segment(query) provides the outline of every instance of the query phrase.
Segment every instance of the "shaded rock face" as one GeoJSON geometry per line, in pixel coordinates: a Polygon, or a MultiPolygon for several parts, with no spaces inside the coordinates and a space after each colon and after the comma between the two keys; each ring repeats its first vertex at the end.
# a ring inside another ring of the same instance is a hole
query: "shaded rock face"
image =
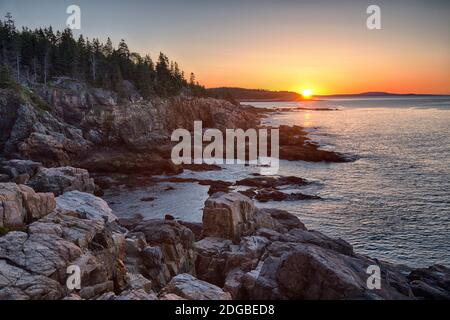
{"type": "Polygon", "coordinates": [[[126,278],[127,285],[125,289],[121,292],[117,294],[111,291],[109,291],[96,298],[96,300],[156,300],[158,299],[156,295],[152,290],[152,282],[147,279],[140,274],[127,273],[125,278],[126,278]]]}
{"type": "Polygon", "coordinates": [[[195,120],[202,120],[205,127],[226,128],[244,128],[256,126],[260,115],[251,109],[239,108],[225,101],[207,98],[176,97],[169,99],[155,99],[145,102],[130,82],[124,81],[124,89],[125,99],[118,99],[117,95],[107,90],[92,88],[81,82],[68,78],[61,77],[52,82],[48,87],[37,87],[33,90],[50,105],[50,112],[28,103],[23,103],[18,94],[11,90],[0,90],[0,108],[2,116],[0,122],[0,151],[8,158],[30,159],[41,162],[46,166],[72,166],[109,172],[114,171],[156,173],[179,173],[183,168],[169,163],[171,145],[170,138],[172,131],[179,128],[192,129],[195,120]]]}
{"type": "Polygon", "coordinates": [[[55,208],[55,202],[54,195],[50,193],[35,193],[33,189],[23,185],[17,185],[13,183],[0,183],[0,227],[11,229],[22,228],[27,224],[46,215],[55,208]]]}
{"type": "Polygon", "coordinates": [[[203,124],[203,128],[216,128],[222,131],[226,129],[243,128],[241,129],[255,128],[259,123],[259,114],[251,109],[244,108],[240,108],[226,101],[208,98],[193,98],[187,99],[179,98],[175,98],[168,101],[167,106],[167,114],[176,115],[167,119],[167,128],[171,131],[178,128],[185,128],[189,130],[193,130],[194,120],[202,120],[203,124]]]}
{"type": "Polygon", "coordinates": [[[140,223],[133,227],[126,241],[126,247],[127,255],[126,262],[127,268],[143,275],[152,280],[154,289],[161,289],[173,277],[181,273],[188,273],[195,274],[195,264],[196,254],[194,248],[195,237],[193,232],[188,228],[172,220],[148,220],[140,223]]]}
{"type": "Polygon", "coordinates": [[[440,265],[436,265],[426,268],[422,268],[414,270],[408,275],[412,289],[413,293],[418,296],[423,297],[426,299],[441,300],[450,300],[450,269],[444,266],[440,265]]]}
{"type": "Polygon", "coordinates": [[[151,101],[143,101],[139,99],[130,99],[131,103],[112,105],[99,105],[94,107],[85,114],[81,126],[91,141],[104,146],[116,145],[125,147],[131,150],[145,153],[152,147],[169,144],[172,131],[179,128],[193,129],[194,121],[199,120],[203,121],[205,127],[209,126],[220,129],[240,127],[245,128],[257,124],[257,117],[254,113],[241,110],[225,101],[207,98],[197,99],[176,97],[169,99],[155,99],[151,101]]]}
{"type": "Polygon", "coordinates": [[[78,157],[83,156],[90,146],[89,142],[83,138],[83,134],[80,129],[61,121],[55,116],[48,112],[26,103],[22,103],[16,94],[10,94],[0,100],[0,109],[5,108],[8,112],[8,116],[0,122],[2,134],[3,144],[2,153],[9,158],[19,158],[30,159],[41,162],[46,165],[66,165],[72,162],[72,160],[78,157]]]}
{"type": "Polygon", "coordinates": [[[6,161],[0,162],[0,172],[5,173],[5,182],[14,182],[20,184],[25,184],[31,187],[38,192],[50,192],[57,196],[69,191],[77,190],[84,192],[93,193],[97,190],[94,181],[90,176],[87,170],[78,168],[68,167],[45,168],[41,163],[28,160],[15,159],[6,161]]]}
{"type": "Polygon", "coordinates": [[[88,171],[84,169],[69,167],[58,167],[56,168],[41,168],[28,183],[32,188],[41,192],[52,192],[57,196],[69,191],[77,190],[83,192],[94,193],[96,187],[93,179],[89,175],[88,171]]]}
{"type": "Polygon", "coordinates": [[[17,110],[21,102],[19,97],[13,90],[9,89],[0,89],[0,152],[4,149],[15,123],[17,116],[17,110]]]}
{"type": "MultiPolygon", "coordinates": [[[[28,226],[27,231],[23,232],[11,231],[0,238],[0,299],[60,299],[70,294],[65,284],[67,277],[66,271],[69,265],[76,265],[80,267],[81,273],[81,289],[78,293],[79,298],[90,299],[106,292],[125,288],[125,270],[123,266],[124,252],[124,236],[115,224],[107,221],[106,217],[110,217],[110,212],[104,207],[97,205],[93,198],[89,202],[82,198],[83,205],[74,206],[70,209],[66,209],[67,200],[61,201],[57,197],[56,202],[56,208],[28,226]]],[[[79,197],[93,197],[92,195],[79,193],[79,197]]],[[[16,206],[20,203],[20,199],[14,199],[16,206]]],[[[97,198],[99,202],[104,201],[97,198]]]]}
{"type": "Polygon", "coordinates": [[[280,236],[280,241],[288,242],[303,243],[307,243],[314,244],[321,247],[333,250],[342,254],[350,256],[354,255],[352,246],[345,241],[341,239],[334,239],[327,236],[317,231],[311,230],[301,229],[295,228],[280,236]]]}
{"type": "Polygon", "coordinates": [[[203,230],[203,227],[201,223],[187,222],[179,220],[177,220],[178,223],[186,227],[192,231],[194,235],[196,241],[201,239],[202,234],[203,230]]]}
{"type": "Polygon", "coordinates": [[[449,292],[450,269],[443,266],[434,266],[427,269],[419,269],[413,270],[407,267],[394,265],[356,254],[351,245],[341,239],[334,239],[314,230],[309,230],[293,215],[285,211],[274,209],[248,210],[250,200],[228,194],[226,199],[222,193],[208,198],[204,212],[217,218],[204,220],[204,230],[214,230],[213,235],[204,232],[204,238],[194,244],[197,252],[196,271],[199,279],[215,284],[231,294],[234,299],[422,299],[447,299],[449,292]],[[235,221],[242,221],[237,210],[242,210],[248,221],[251,221],[250,228],[236,228],[240,223],[222,225],[222,230],[240,230],[241,232],[227,232],[216,230],[208,224],[228,217],[239,217],[235,221]],[[381,269],[381,289],[369,289],[367,282],[369,278],[368,267],[375,265],[381,269]],[[236,210],[232,216],[232,210],[236,210]]]}
{"type": "Polygon", "coordinates": [[[130,174],[137,174],[154,175],[163,173],[168,175],[177,174],[182,172],[182,166],[173,164],[170,160],[161,156],[158,152],[138,153],[122,149],[116,150],[109,148],[104,149],[100,148],[97,152],[93,152],[92,155],[80,161],[78,165],[93,172],[98,172],[107,174],[116,172],[130,174]]]}
{"type": "Polygon", "coordinates": [[[133,103],[136,102],[143,100],[143,98],[135,87],[130,81],[126,80],[124,80],[123,83],[123,89],[125,97],[128,101],[133,103]]]}
{"type": "Polygon", "coordinates": [[[221,238],[207,237],[201,240],[196,242],[195,246],[197,254],[196,265],[196,271],[200,279],[219,286],[223,286],[224,278],[225,266],[227,258],[226,254],[231,250],[230,248],[232,244],[231,240],[226,240],[221,238]]]}
{"type": "Polygon", "coordinates": [[[293,229],[307,230],[305,226],[297,217],[290,213],[286,211],[277,209],[265,208],[264,209],[260,209],[260,211],[270,215],[271,218],[288,230],[293,229]]]}
{"type": "MultiPolygon", "coordinates": [[[[298,244],[286,254],[279,250],[284,248],[276,248],[277,242],[270,249],[275,250],[276,255],[281,254],[280,262],[276,275],[277,284],[280,286],[280,290],[287,298],[294,299],[336,299],[355,298],[362,297],[366,284],[366,275],[361,271],[362,276],[353,271],[352,263],[358,264],[358,260],[350,260],[350,258],[340,256],[317,247],[298,244]]],[[[367,268],[366,264],[358,267],[362,271],[367,268]]]]}
{"type": "Polygon", "coordinates": [[[98,88],[93,88],[80,81],[66,77],[58,77],[49,83],[49,87],[41,86],[37,86],[35,89],[38,94],[49,104],[53,106],[56,115],[65,122],[75,125],[79,124],[83,118],[85,113],[89,111],[94,105],[116,105],[118,102],[118,97],[116,93],[109,90],[98,88]]]}
{"type": "Polygon", "coordinates": [[[27,183],[31,177],[32,177],[43,167],[41,163],[28,160],[12,159],[14,160],[4,161],[0,163],[0,172],[1,172],[8,176],[5,180],[8,180],[8,182],[13,182],[21,184],[27,183]]]}
{"type": "Polygon", "coordinates": [[[113,106],[117,105],[117,101],[118,99],[117,94],[109,90],[104,89],[100,88],[94,88],[90,91],[96,103],[96,104],[108,106],[113,106]]]}
{"type": "Polygon", "coordinates": [[[113,91],[101,88],[94,88],[78,80],[67,77],[56,77],[47,87],[40,85],[36,85],[35,91],[48,103],[53,106],[58,117],[64,121],[71,124],[79,124],[86,113],[93,107],[97,105],[114,106],[120,103],[135,102],[143,100],[132,83],[128,81],[123,81],[123,99],[119,99],[118,95],[113,91]]]}
{"type": "Polygon", "coordinates": [[[348,256],[319,246],[306,243],[284,242],[273,242],[268,248],[268,255],[264,260],[260,261],[257,268],[243,276],[243,285],[253,299],[409,299],[413,298],[406,277],[394,268],[372,259],[360,256],[348,256]],[[382,271],[381,280],[381,290],[369,290],[366,283],[368,278],[367,269],[369,265],[379,265],[382,271]]]}
{"type": "Polygon", "coordinates": [[[0,183],[5,183],[10,181],[9,175],[0,173],[0,183]]]}
{"type": "Polygon", "coordinates": [[[199,280],[189,274],[181,274],[174,277],[170,282],[163,290],[163,294],[174,294],[186,299],[193,300],[231,300],[231,295],[220,288],[204,281],[199,280]]]}

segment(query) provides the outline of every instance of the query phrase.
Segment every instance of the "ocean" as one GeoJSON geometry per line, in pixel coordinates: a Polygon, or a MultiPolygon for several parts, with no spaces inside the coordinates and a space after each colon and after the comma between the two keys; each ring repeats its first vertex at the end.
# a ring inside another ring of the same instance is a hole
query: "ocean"
{"type": "MultiPolygon", "coordinates": [[[[337,151],[358,157],[357,161],[346,163],[309,163],[301,161],[280,161],[280,175],[293,175],[308,179],[313,183],[300,188],[300,192],[320,196],[323,200],[312,200],[258,203],[259,207],[275,207],[295,213],[308,227],[322,232],[330,236],[342,238],[352,244],[356,252],[391,262],[420,267],[438,263],[450,266],[450,97],[409,97],[397,98],[334,99],[306,102],[256,102],[242,103],[265,108],[284,108],[279,112],[272,114],[265,122],[275,125],[282,124],[305,126],[311,140],[319,142],[322,148],[337,151]],[[309,110],[298,110],[299,106],[309,110]]],[[[147,218],[160,218],[167,214],[186,221],[201,221],[203,204],[207,197],[208,186],[187,183],[161,184],[124,191],[118,187],[108,190],[104,196],[118,216],[126,216],[141,213],[147,218]],[[154,202],[144,202],[139,199],[150,196],[157,197],[154,202]],[[175,190],[165,190],[170,184],[175,190]]],[[[185,172],[179,176],[234,181],[245,177],[251,172],[258,172],[258,167],[226,166],[222,171],[204,172],[185,172]]]]}

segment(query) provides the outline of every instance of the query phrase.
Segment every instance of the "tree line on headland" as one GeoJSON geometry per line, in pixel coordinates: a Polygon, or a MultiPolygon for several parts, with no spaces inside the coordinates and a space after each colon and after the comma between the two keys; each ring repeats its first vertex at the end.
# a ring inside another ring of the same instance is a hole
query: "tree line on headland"
{"type": "Polygon", "coordinates": [[[154,96],[167,97],[177,95],[185,88],[194,96],[206,96],[205,88],[197,82],[192,72],[187,80],[177,62],[171,61],[164,53],[160,53],[155,63],[149,55],[142,57],[139,53],[131,52],[123,38],[115,49],[110,38],[104,44],[97,38],[89,39],[81,35],[76,39],[70,29],[55,32],[51,27],[32,30],[26,27],[18,30],[12,17],[8,12],[4,20],[0,20],[0,87],[5,87],[9,82],[26,83],[34,84],[39,83],[47,85],[53,77],[66,76],[86,82],[93,86],[113,90],[120,95],[125,91],[123,80],[130,80],[145,99],[154,96]]]}
{"type": "Polygon", "coordinates": [[[248,102],[257,101],[295,101],[302,100],[302,96],[296,92],[282,91],[274,91],[259,89],[251,89],[231,87],[221,87],[219,88],[211,88],[207,89],[208,95],[212,97],[217,98],[229,100],[244,101],[248,102]]]}

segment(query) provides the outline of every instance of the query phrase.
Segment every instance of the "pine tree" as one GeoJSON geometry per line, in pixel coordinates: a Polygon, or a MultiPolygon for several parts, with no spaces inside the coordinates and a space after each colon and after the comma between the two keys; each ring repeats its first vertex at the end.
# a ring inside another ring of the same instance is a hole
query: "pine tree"
{"type": "Polygon", "coordinates": [[[103,48],[103,54],[107,57],[111,56],[114,50],[113,47],[111,39],[108,36],[105,46],[103,48]]]}
{"type": "Polygon", "coordinates": [[[195,86],[196,78],[195,79],[195,74],[191,72],[190,74],[189,85],[191,86],[195,86]]]}
{"type": "Polygon", "coordinates": [[[143,57],[137,53],[131,52],[123,38],[115,51],[109,37],[104,45],[97,39],[89,40],[81,35],[75,40],[70,29],[54,32],[52,27],[31,30],[24,27],[21,32],[17,30],[11,14],[7,14],[4,20],[0,20],[0,62],[3,84],[9,83],[11,76],[18,82],[42,83],[46,86],[53,77],[68,76],[84,81],[96,86],[117,91],[120,96],[124,94],[124,80],[130,81],[146,99],[156,95],[163,97],[177,95],[183,87],[188,87],[196,94],[204,94],[204,89],[195,81],[195,77],[192,73],[188,84],[177,62],[171,61],[164,53],[160,53],[156,65],[148,54],[143,57]]]}
{"type": "Polygon", "coordinates": [[[9,88],[13,83],[10,73],[7,67],[3,65],[0,68],[0,88],[9,88]]]}

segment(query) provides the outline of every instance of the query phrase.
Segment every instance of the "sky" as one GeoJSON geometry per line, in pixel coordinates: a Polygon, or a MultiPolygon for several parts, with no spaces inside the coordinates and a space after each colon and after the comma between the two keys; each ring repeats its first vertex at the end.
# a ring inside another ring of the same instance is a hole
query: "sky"
{"type": "Polygon", "coordinates": [[[12,13],[18,26],[41,27],[52,25],[54,29],[64,29],[67,17],[66,8],[73,3],[81,8],[81,30],[74,33],[105,40],[109,35],[116,46],[123,37],[132,51],[157,57],[160,50],[177,61],[186,73],[194,72],[199,82],[207,87],[227,86],[276,90],[287,90],[299,92],[310,88],[314,94],[355,93],[371,91],[381,91],[401,93],[423,93],[450,94],[450,1],[426,0],[375,0],[371,1],[359,0],[316,0],[312,1],[286,0],[221,0],[129,0],[125,1],[105,0],[41,0],[37,1],[13,0],[0,0],[0,14],[12,13]],[[369,4],[377,4],[381,10],[381,30],[369,30],[366,25],[367,16],[366,10],[369,4]]]}

